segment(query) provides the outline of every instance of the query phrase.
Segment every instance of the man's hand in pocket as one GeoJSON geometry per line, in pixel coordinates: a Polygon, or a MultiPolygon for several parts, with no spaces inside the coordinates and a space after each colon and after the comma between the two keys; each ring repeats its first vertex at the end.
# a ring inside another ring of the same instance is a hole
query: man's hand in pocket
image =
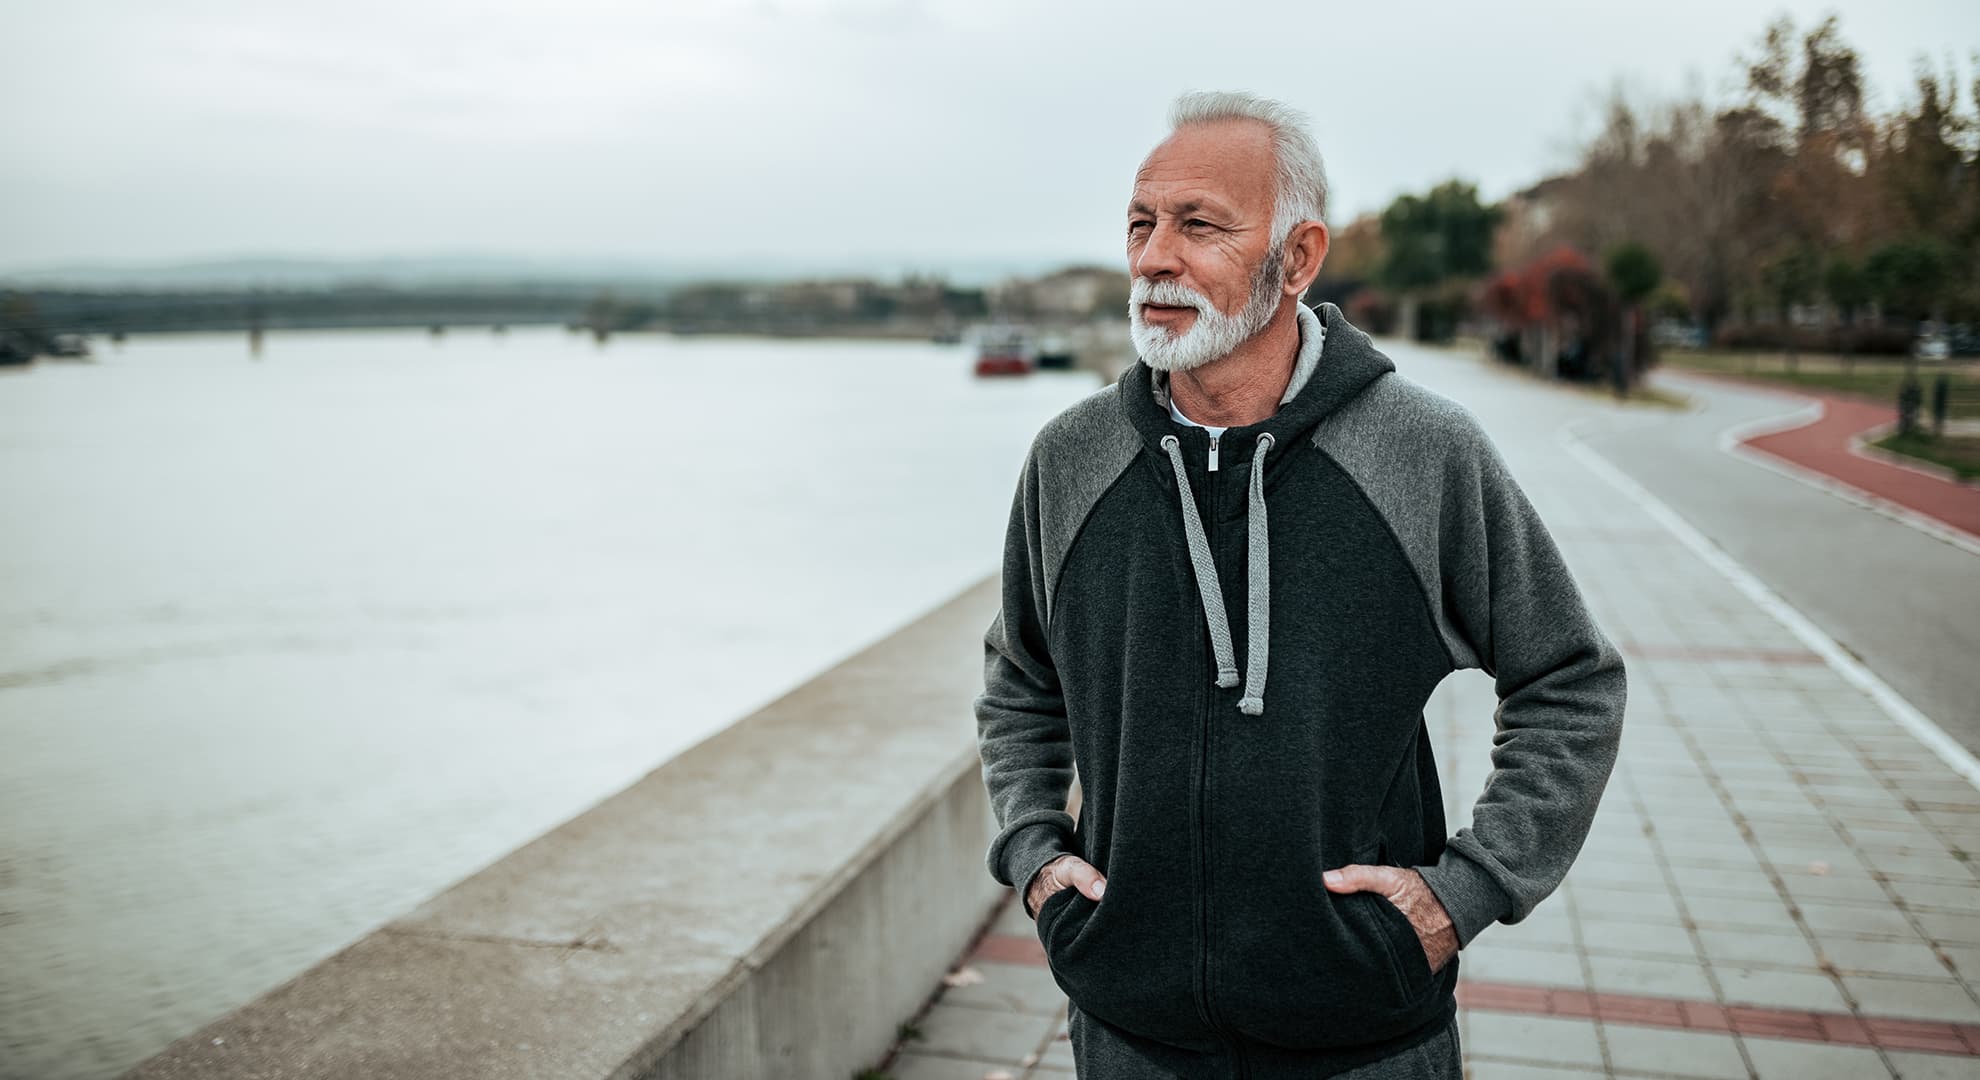
{"type": "Polygon", "coordinates": [[[1028,914],[1035,919],[1037,911],[1047,897],[1063,888],[1074,887],[1091,899],[1100,900],[1106,880],[1096,868],[1076,855],[1064,854],[1055,858],[1040,868],[1026,892],[1025,901],[1028,914]]]}
{"type": "Polygon", "coordinates": [[[1336,893],[1371,891],[1383,895],[1407,916],[1423,948],[1431,970],[1436,973],[1459,949],[1450,915],[1417,870],[1410,868],[1372,864],[1349,864],[1327,872],[1322,876],[1326,887],[1336,893]]]}

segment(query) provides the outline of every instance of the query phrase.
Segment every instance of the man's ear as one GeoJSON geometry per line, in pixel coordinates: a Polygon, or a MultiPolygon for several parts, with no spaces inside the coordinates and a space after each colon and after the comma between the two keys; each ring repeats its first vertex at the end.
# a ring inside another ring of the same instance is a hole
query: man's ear
{"type": "Polygon", "coordinates": [[[1285,293],[1297,297],[1304,296],[1317,277],[1330,245],[1330,233],[1325,223],[1317,220],[1309,220],[1296,225],[1288,235],[1285,252],[1285,293]]]}

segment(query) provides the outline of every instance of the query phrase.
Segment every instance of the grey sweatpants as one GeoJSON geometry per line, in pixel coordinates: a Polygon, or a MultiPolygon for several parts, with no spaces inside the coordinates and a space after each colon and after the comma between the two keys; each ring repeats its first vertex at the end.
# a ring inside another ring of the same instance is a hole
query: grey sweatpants
{"type": "MultiPolygon", "coordinates": [[[[1076,1006],[1069,1006],[1068,1027],[1078,1080],[1195,1080],[1199,1078],[1181,1078],[1124,1047],[1100,1025],[1089,1023],[1076,1006]]],[[[1449,1023],[1442,1033],[1395,1055],[1336,1074],[1334,1080],[1464,1080],[1458,1016],[1454,1011],[1449,1023]]]]}

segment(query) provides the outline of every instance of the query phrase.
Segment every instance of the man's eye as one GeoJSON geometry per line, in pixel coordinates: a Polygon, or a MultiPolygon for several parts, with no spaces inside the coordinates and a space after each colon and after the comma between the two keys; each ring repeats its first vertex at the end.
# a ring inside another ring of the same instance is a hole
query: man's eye
{"type": "Polygon", "coordinates": [[[1187,227],[1195,228],[1196,227],[1208,227],[1208,223],[1200,219],[1190,219],[1185,223],[1187,227]]]}

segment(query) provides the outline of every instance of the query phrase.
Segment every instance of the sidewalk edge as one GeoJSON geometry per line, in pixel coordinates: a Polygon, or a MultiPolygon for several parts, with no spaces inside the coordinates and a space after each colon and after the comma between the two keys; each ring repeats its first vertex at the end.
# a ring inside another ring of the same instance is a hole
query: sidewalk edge
{"type": "Polygon", "coordinates": [[[1848,452],[1862,458],[1944,482],[1964,486],[1975,486],[1975,482],[1962,479],[1956,470],[1873,445],[1875,440],[1881,440],[1897,429],[1897,420],[1884,422],[1850,435],[1846,447],[1848,452]]]}

